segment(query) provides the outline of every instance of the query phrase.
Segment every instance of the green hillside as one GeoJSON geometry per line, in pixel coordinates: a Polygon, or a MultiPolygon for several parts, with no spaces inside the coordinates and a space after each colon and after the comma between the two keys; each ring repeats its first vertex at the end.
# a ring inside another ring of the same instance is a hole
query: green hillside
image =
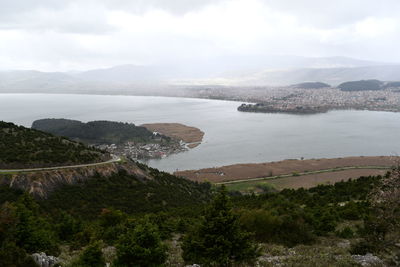
{"type": "Polygon", "coordinates": [[[88,163],[104,161],[108,156],[102,151],[90,148],[81,143],[75,142],[62,137],[58,137],[36,130],[27,128],[10,123],[0,121],[0,169],[41,167],[67,165],[88,163]]]}
{"type": "MultiPolygon", "coordinates": [[[[60,119],[43,119],[33,121],[32,128],[51,133],[58,136],[63,136],[86,143],[93,144],[122,144],[128,141],[143,142],[151,142],[156,138],[151,131],[143,127],[137,126],[131,123],[127,123],[107,121],[93,121],[85,123],[76,120],[60,119]]],[[[157,137],[167,141],[171,138],[161,135],[157,137]]]]}
{"type": "MultiPolygon", "coordinates": [[[[263,256],[260,260],[260,266],[271,266],[262,260],[275,256],[282,256],[277,259],[281,266],[327,266],[359,266],[350,255],[370,253],[380,256],[390,266],[396,263],[396,255],[387,253],[397,252],[396,246],[388,243],[399,237],[398,226],[398,213],[390,213],[384,218],[377,217],[383,208],[390,212],[398,204],[397,200],[381,198],[375,202],[370,202],[383,178],[379,177],[366,177],[330,185],[322,185],[309,189],[286,190],[262,195],[227,195],[216,191],[213,202],[208,205],[211,194],[209,184],[198,184],[140,165],[143,169],[154,177],[148,181],[122,172],[107,178],[98,176],[79,184],[66,186],[52,193],[47,200],[35,200],[22,192],[1,186],[0,231],[0,266],[7,259],[24,261],[27,253],[43,251],[51,255],[69,255],[62,266],[97,266],[101,265],[85,265],[87,249],[93,246],[103,248],[114,245],[118,254],[108,257],[106,261],[116,263],[127,260],[124,253],[128,253],[134,263],[145,261],[145,266],[159,266],[168,258],[166,266],[183,266],[197,262],[202,263],[206,266],[224,266],[207,264],[209,262],[225,262],[218,256],[227,253],[251,253],[230,245],[238,241],[256,244],[263,256]],[[129,253],[130,249],[163,251],[159,258],[140,256],[135,252],[129,253]],[[380,240],[380,231],[388,231],[389,235],[380,240]],[[183,251],[177,250],[172,244],[181,244],[183,251]],[[350,241],[348,248],[340,245],[350,241]],[[181,240],[174,239],[174,236],[184,236],[181,240]],[[141,236],[147,240],[152,242],[141,242],[141,236]],[[232,237],[230,230],[236,233],[232,237]],[[380,244],[386,244],[383,249],[380,244]],[[76,265],[75,261],[82,261],[76,265]]],[[[92,260],[101,260],[103,255],[100,251],[92,260]]],[[[255,266],[250,262],[239,266],[255,266]]],[[[240,258],[233,258],[229,261],[240,261],[240,258]]],[[[118,266],[137,266],[127,264],[118,266]]]]}
{"type": "Polygon", "coordinates": [[[129,175],[123,171],[108,177],[98,175],[78,184],[72,185],[66,185],[51,193],[47,199],[40,203],[49,210],[54,209],[61,209],[80,216],[87,217],[93,217],[99,214],[103,208],[111,207],[132,214],[163,211],[178,207],[191,206],[203,203],[208,201],[210,196],[210,184],[202,184],[174,176],[168,173],[162,172],[139,163],[135,163],[144,171],[149,175],[150,179],[142,178],[133,175],[129,175]]]}

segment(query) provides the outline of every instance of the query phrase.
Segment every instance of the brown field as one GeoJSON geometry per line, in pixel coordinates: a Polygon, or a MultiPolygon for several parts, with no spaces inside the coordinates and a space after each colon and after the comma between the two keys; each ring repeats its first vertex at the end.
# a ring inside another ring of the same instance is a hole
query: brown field
{"type": "Polygon", "coordinates": [[[377,175],[383,175],[387,172],[386,170],[362,169],[356,170],[350,170],[338,171],[326,173],[312,174],[299,176],[295,176],[275,179],[265,181],[272,185],[277,189],[280,190],[287,188],[297,189],[302,187],[305,188],[309,188],[314,187],[321,184],[333,184],[340,181],[346,181],[352,178],[354,179],[362,176],[377,175]]]}
{"type": "MultiPolygon", "coordinates": [[[[211,168],[196,170],[192,170],[175,172],[175,175],[181,176],[196,181],[209,181],[214,183],[218,183],[230,181],[250,179],[289,174],[331,169],[344,167],[373,166],[380,166],[391,167],[399,162],[400,157],[382,156],[365,157],[362,156],[358,157],[351,157],[327,159],[289,160],[274,162],[254,164],[237,164],[215,168],[211,168]]],[[[298,177],[293,175],[293,178],[300,178],[312,183],[313,179],[329,179],[329,181],[337,181],[350,178],[349,175],[354,178],[361,176],[379,173],[380,174],[385,172],[385,170],[356,169],[346,171],[304,175],[298,177]]],[[[293,181],[291,177],[269,181],[278,186],[286,181],[293,181]]]]}
{"type": "Polygon", "coordinates": [[[193,148],[200,144],[203,138],[204,134],[200,129],[193,127],[177,123],[154,123],[150,124],[146,124],[140,125],[146,128],[151,131],[155,131],[175,139],[181,140],[188,144],[188,148],[193,148]]]}

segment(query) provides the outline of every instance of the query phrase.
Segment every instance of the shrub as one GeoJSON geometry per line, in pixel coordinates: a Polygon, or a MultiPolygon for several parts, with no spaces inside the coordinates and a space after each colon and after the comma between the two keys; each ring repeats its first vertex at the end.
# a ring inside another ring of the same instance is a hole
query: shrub
{"type": "Polygon", "coordinates": [[[123,234],[117,245],[117,255],[116,266],[159,266],[163,264],[167,258],[166,247],[161,241],[157,227],[147,221],[142,224],[138,224],[134,229],[129,229],[126,234],[123,234]]]}
{"type": "Polygon", "coordinates": [[[349,227],[347,226],[341,230],[336,232],[336,234],[338,237],[345,238],[352,238],[354,235],[354,231],[349,227]]]}
{"type": "Polygon", "coordinates": [[[213,201],[206,210],[200,225],[194,228],[185,238],[182,246],[183,252],[183,258],[186,262],[203,264],[209,266],[229,266],[234,263],[249,262],[253,261],[258,256],[258,250],[256,245],[251,241],[250,234],[242,229],[239,223],[238,216],[233,214],[230,202],[226,192],[225,187],[221,187],[213,201]]]}
{"type": "Polygon", "coordinates": [[[100,242],[96,242],[91,244],[87,247],[84,250],[77,261],[70,265],[70,267],[104,267],[105,265],[105,261],[102,253],[101,248],[100,242]]]}

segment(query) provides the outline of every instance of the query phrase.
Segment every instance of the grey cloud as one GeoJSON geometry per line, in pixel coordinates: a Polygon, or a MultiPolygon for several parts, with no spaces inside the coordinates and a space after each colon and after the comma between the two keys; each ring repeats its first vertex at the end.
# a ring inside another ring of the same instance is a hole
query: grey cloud
{"type": "Polygon", "coordinates": [[[291,54],[307,56],[332,56],[341,55],[381,61],[400,61],[400,57],[394,53],[400,34],[398,29],[376,38],[367,38],[354,35],[352,25],[369,18],[396,18],[400,10],[400,0],[340,0],[332,1],[312,0],[0,0],[0,60],[23,66],[25,61],[30,66],[41,65],[64,69],[66,65],[81,68],[131,63],[155,64],[162,63],[188,65],[198,63],[208,69],[232,62],[245,62],[244,58],[248,59],[248,66],[252,66],[260,55],[274,55],[291,54]],[[251,5],[256,1],[263,4],[266,8],[256,5],[261,11],[254,23],[242,23],[247,26],[236,30],[228,23],[218,28],[219,19],[229,21],[244,13],[243,18],[251,18],[252,14],[244,14],[246,10],[235,10],[234,16],[224,17],[225,5],[215,9],[218,13],[211,19],[202,12],[204,8],[234,1],[242,1],[240,6],[251,5]],[[153,21],[142,22],[151,25],[147,28],[143,25],[136,26],[145,28],[144,32],[127,30],[124,20],[119,24],[109,25],[108,16],[113,11],[123,11],[134,15],[135,19],[140,20],[142,15],[155,9],[162,10],[173,15],[157,20],[158,12],[148,15],[153,21]],[[194,29],[175,29],[186,22],[184,15],[189,12],[197,12],[199,16],[186,16],[192,19],[199,19],[194,29]],[[2,29],[13,30],[22,36],[18,41],[1,34],[2,29]],[[296,25],[286,24],[285,15],[296,17],[296,25]],[[329,40],[324,42],[320,36],[323,31],[330,32],[329,40]],[[249,42],[242,42],[247,29],[255,34],[249,35],[249,42]],[[164,27],[164,19],[172,23],[164,27]],[[278,29],[269,33],[267,27],[278,29]],[[343,32],[338,33],[334,30],[344,28],[343,32]],[[106,44],[102,44],[103,36],[106,44]],[[302,28],[307,28],[303,33],[302,28]],[[281,14],[275,17],[275,13],[281,14]]]}
{"type": "Polygon", "coordinates": [[[108,24],[106,19],[105,12],[112,11],[123,11],[135,14],[141,14],[154,9],[161,9],[176,15],[182,15],[187,12],[192,11],[212,3],[213,5],[221,0],[177,0],[173,1],[157,0],[67,0],[2,0],[0,11],[0,29],[44,30],[56,31],[70,33],[80,33],[103,34],[115,30],[115,28],[108,24]]]}
{"type": "MultiPolygon", "coordinates": [[[[0,9],[0,29],[12,29],[23,30],[52,31],[68,33],[101,34],[112,31],[113,27],[107,23],[106,16],[106,9],[101,7],[80,5],[77,1],[53,1],[49,0],[37,1],[24,1],[18,0],[14,2],[6,0],[4,7],[0,9]]],[[[85,4],[85,1],[80,2],[85,4]]]]}
{"type": "MultiPolygon", "coordinates": [[[[0,11],[0,28],[12,29],[17,28],[58,30],[62,32],[95,33],[101,33],[113,30],[102,15],[103,11],[119,10],[139,15],[154,9],[161,9],[178,16],[223,2],[229,2],[229,0],[38,0],[2,0],[0,11]],[[81,14],[77,17],[71,16],[71,12],[67,11],[74,7],[81,7],[81,14]],[[57,18],[52,17],[53,21],[46,18],[46,14],[57,14],[57,18]]],[[[340,0],[332,1],[310,0],[295,1],[291,0],[259,0],[272,10],[291,15],[298,18],[299,23],[317,28],[337,28],[347,24],[351,24],[370,17],[397,17],[400,10],[400,1],[394,0],[377,1],[373,0],[340,0]]]]}
{"type": "Polygon", "coordinates": [[[272,8],[299,18],[301,23],[312,25],[316,27],[331,28],[339,27],[343,25],[355,23],[361,20],[371,17],[397,17],[400,10],[400,1],[396,0],[386,0],[382,1],[370,0],[336,0],[332,1],[310,0],[292,1],[294,0],[262,0],[266,5],[272,8]]]}
{"type": "Polygon", "coordinates": [[[188,12],[203,8],[209,5],[216,4],[225,0],[103,0],[107,7],[113,9],[118,9],[130,11],[136,13],[142,13],[148,11],[152,9],[160,9],[165,10],[173,14],[178,15],[182,15],[188,12]]]}

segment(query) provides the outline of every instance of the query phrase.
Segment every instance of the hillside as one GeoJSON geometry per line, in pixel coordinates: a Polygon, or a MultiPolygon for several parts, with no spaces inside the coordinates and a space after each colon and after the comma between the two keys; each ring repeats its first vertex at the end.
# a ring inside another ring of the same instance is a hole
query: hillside
{"type": "Polygon", "coordinates": [[[62,209],[86,217],[94,216],[100,212],[102,208],[113,207],[129,213],[135,213],[164,210],[170,208],[198,204],[208,200],[211,187],[207,184],[202,184],[184,179],[150,168],[145,165],[129,161],[125,163],[112,163],[99,166],[92,166],[66,169],[14,174],[0,174],[0,190],[1,194],[0,203],[8,200],[14,193],[19,194],[27,192],[38,200],[48,209],[62,209]]]}
{"type": "MultiPolygon", "coordinates": [[[[122,144],[129,141],[140,142],[146,143],[152,141],[156,138],[153,133],[144,127],[136,126],[131,123],[127,123],[107,121],[93,121],[85,123],[76,120],[60,119],[42,119],[33,121],[32,128],[51,133],[58,136],[65,136],[74,140],[90,144],[122,144]]],[[[163,136],[157,136],[167,141],[171,140],[169,137],[163,136]]]]}
{"type": "MultiPolygon", "coordinates": [[[[181,247],[186,250],[186,237],[204,221],[204,208],[211,196],[209,184],[197,184],[138,164],[139,169],[152,176],[147,178],[121,172],[108,176],[96,176],[86,181],[72,185],[67,185],[55,191],[46,199],[33,199],[19,191],[0,185],[0,202],[4,203],[0,210],[0,232],[3,238],[2,247],[13,241],[21,251],[19,255],[15,253],[15,246],[1,252],[1,256],[13,253],[14,258],[40,251],[57,256],[65,267],[82,256],[87,246],[99,241],[103,249],[111,246],[119,253],[125,247],[121,247],[122,238],[133,229],[139,229],[144,224],[154,225],[152,233],[157,234],[164,244],[168,244],[168,266],[185,266],[192,261],[183,262],[181,247]],[[177,240],[176,236],[185,237],[177,240]]],[[[338,182],[334,185],[320,185],[311,189],[285,190],[278,192],[270,192],[261,196],[249,195],[241,196],[239,193],[231,198],[234,215],[228,218],[235,220],[239,228],[253,234],[247,238],[260,245],[260,256],[257,260],[261,266],[274,266],[270,262],[284,266],[293,266],[293,262],[300,263],[294,266],[308,266],[312,262],[317,266],[356,266],[368,257],[363,256],[367,251],[381,257],[372,259],[380,264],[383,260],[390,265],[394,257],[379,248],[381,241],[373,239],[376,235],[371,226],[375,210],[369,199],[374,189],[382,180],[381,176],[338,182]]],[[[392,226],[389,221],[379,220],[382,229],[392,226]]],[[[107,256],[107,252],[103,250],[108,263],[116,260],[116,256],[107,256]]],[[[213,225],[204,234],[212,233],[220,225],[213,225]]],[[[152,248],[154,244],[145,244],[141,246],[152,248]]],[[[391,230],[390,234],[398,235],[397,230],[391,230]]],[[[217,232],[222,237],[230,233],[217,232]]],[[[396,251],[395,246],[391,246],[390,251],[396,251]]],[[[6,258],[0,258],[0,263],[6,258]]],[[[255,266],[248,264],[240,266],[255,266]]]]}
{"type": "Polygon", "coordinates": [[[384,83],[378,80],[361,80],[359,81],[351,81],[343,83],[338,86],[342,91],[362,91],[379,90],[383,89],[383,87],[384,83]]]}
{"type": "Polygon", "coordinates": [[[35,167],[49,167],[67,165],[90,163],[99,162],[109,159],[109,156],[104,152],[86,146],[81,143],[75,142],[62,137],[58,137],[34,129],[30,129],[10,123],[0,121],[0,169],[26,168],[35,167]]]}
{"type": "Polygon", "coordinates": [[[293,85],[290,87],[305,89],[312,89],[327,88],[331,87],[330,85],[325,83],[319,82],[303,82],[305,83],[301,83],[293,85]]]}
{"type": "Polygon", "coordinates": [[[385,88],[399,88],[400,86],[400,82],[398,81],[394,81],[396,82],[388,82],[385,84],[385,88]]]}
{"type": "Polygon", "coordinates": [[[82,182],[62,186],[50,194],[48,198],[42,202],[43,206],[49,209],[61,209],[85,217],[95,216],[100,213],[103,208],[111,207],[121,210],[130,214],[134,214],[146,212],[155,212],[168,210],[172,208],[190,206],[207,202],[210,197],[210,184],[202,184],[177,177],[173,175],[153,169],[141,164],[137,165],[141,168],[139,170],[135,164],[123,167],[120,171],[107,176],[97,175],[82,182]],[[131,170],[129,174],[126,169],[131,170]]]}

